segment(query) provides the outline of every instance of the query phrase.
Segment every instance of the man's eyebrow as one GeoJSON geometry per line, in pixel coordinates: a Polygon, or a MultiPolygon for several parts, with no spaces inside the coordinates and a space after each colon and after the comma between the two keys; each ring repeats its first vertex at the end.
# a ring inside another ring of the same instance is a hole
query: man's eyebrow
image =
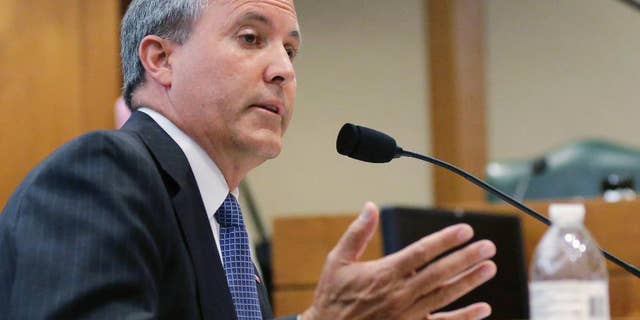
{"type": "MultiPolygon", "coordinates": [[[[241,17],[240,21],[256,21],[260,23],[264,24],[270,27],[274,26],[273,25],[272,21],[266,16],[262,14],[255,12],[247,12],[241,17]]],[[[294,30],[289,33],[291,37],[295,38],[299,41],[301,38],[300,32],[298,30],[294,30]]]]}

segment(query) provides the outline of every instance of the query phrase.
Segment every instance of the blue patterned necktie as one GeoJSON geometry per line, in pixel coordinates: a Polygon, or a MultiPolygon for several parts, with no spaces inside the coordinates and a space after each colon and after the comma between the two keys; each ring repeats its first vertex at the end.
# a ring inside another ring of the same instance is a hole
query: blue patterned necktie
{"type": "Polygon", "coordinates": [[[237,316],[239,320],[247,320],[262,319],[260,304],[257,293],[255,271],[251,258],[248,238],[239,204],[233,195],[229,194],[215,214],[216,219],[220,225],[220,244],[222,257],[227,280],[233,300],[237,316]]]}

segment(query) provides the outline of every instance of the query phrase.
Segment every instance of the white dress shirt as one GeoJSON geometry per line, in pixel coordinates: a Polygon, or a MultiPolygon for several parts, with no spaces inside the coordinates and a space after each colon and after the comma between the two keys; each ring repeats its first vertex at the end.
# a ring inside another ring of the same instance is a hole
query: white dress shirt
{"type": "Polygon", "coordinates": [[[221,261],[222,261],[220,243],[220,226],[214,216],[219,207],[220,207],[230,192],[239,200],[239,192],[237,188],[231,191],[229,189],[226,181],[222,173],[217,166],[204,150],[192,139],[161,114],[151,109],[143,107],[138,110],[150,116],[178,145],[185,155],[190,165],[198,187],[208,218],[221,261]]]}

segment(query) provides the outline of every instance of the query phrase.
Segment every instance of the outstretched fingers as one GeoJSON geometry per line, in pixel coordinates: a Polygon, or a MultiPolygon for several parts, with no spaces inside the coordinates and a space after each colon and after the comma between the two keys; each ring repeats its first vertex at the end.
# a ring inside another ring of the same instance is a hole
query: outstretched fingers
{"type": "Polygon", "coordinates": [[[469,225],[463,224],[458,224],[444,229],[427,236],[410,245],[398,252],[383,258],[389,264],[403,274],[411,274],[424,266],[436,257],[445,252],[470,240],[473,236],[473,230],[469,225]]]}
{"type": "Polygon", "coordinates": [[[437,260],[418,272],[415,276],[410,279],[408,285],[416,290],[415,293],[418,297],[424,295],[447,282],[452,282],[463,276],[465,272],[477,264],[494,256],[496,252],[496,247],[490,240],[482,240],[473,243],[444,257],[437,260]]]}
{"type": "Polygon", "coordinates": [[[446,312],[441,312],[429,315],[425,318],[428,320],[469,320],[482,319],[486,318],[491,315],[491,307],[486,303],[482,302],[480,303],[476,303],[460,309],[446,312]]]}
{"type": "Polygon", "coordinates": [[[495,276],[497,268],[494,262],[490,261],[484,261],[466,272],[463,276],[459,277],[453,281],[450,281],[427,294],[417,300],[408,313],[412,315],[411,319],[420,319],[424,318],[424,314],[437,310],[451,303],[472,290],[495,276]]]}

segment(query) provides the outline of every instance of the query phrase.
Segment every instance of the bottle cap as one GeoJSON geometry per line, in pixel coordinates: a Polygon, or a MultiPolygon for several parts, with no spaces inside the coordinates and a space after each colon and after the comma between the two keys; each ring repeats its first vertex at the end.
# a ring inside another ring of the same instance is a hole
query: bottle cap
{"type": "Polygon", "coordinates": [[[569,225],[578,225],[582,224],[584,219],[585,213],[585,208],[583,204],[551,204],[549,208],[549,214],[553,224],[564,226],[569,225]]]}

